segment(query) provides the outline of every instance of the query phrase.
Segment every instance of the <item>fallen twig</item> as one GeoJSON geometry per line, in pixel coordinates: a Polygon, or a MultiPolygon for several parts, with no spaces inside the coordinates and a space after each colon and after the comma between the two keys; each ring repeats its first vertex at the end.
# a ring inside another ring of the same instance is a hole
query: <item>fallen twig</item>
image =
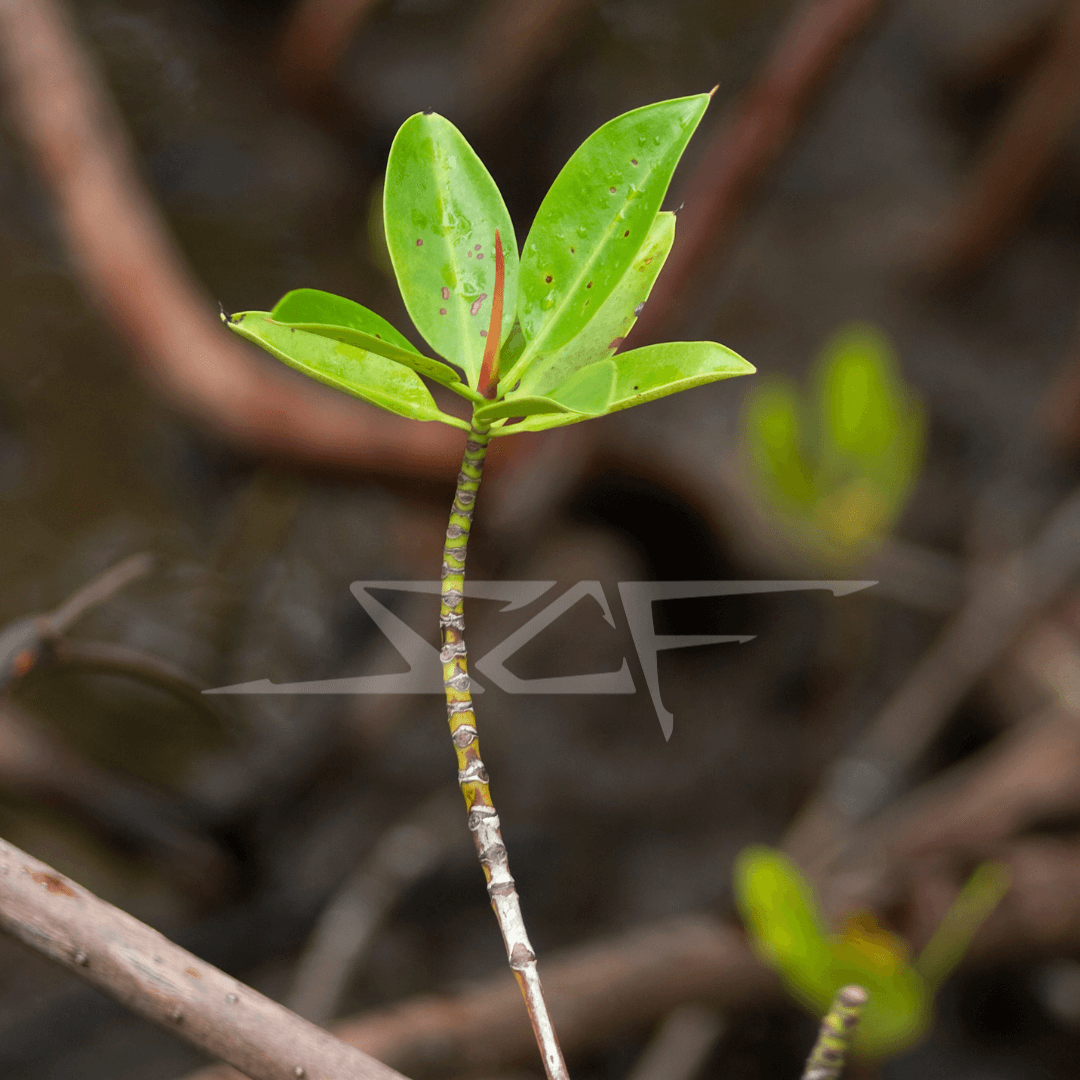
{"type": "Polygon", "coordinates": [[[864,32],[882,5],[882,0],[809,0],[789,19],[759,74],[745,91],[681,194],[685,207],[680,212],[674,247],[630,339],[636,346],[662,339],[666,328],[678,324],[687,309],[700,269],[730,241],[731,233],[771,167],[787,147],[848,47],[864,32]]]}
{"type": "Polygon", "coordinates": [[[0,691],[7,689],[13,682],[29,673],[37,664],[48,644],[66,631],[75,621],[92,608],[106,601],[128,583],[149,571],[153,563],[152,555],[143,553],[128,557],[84,585],[51,612],[21,618],[0,631],[0,691]]]}
{"type": "Polygon", "coordinates": [[[201,1049],[232,1064],[253,1080],[401,1080],[400,1074],[304,1020],[170,942],[167,938],[107,903],[10,844],[0,840],[0,926],[32,948],[74,972],[146,1019],[154,1021],[201,1049]]]}
{"type": "Polygon", "coordinates": [[[56,201],[60,221],[84,288],[122,337],[155,385],[172,404],[218,434],[254,452],[333,467],[361,468],[401,476],[454,477],[460,456],[460,437],[449,429],[431,423],[419,439],[412,428],[370,406],[322,390],[282,369],[265,367],[251,350],[222,330],[216,312],[196,286],[138,176],[119,121],[91,63],[80,50],[55,0],[4,0],[0,5],[0,56],[10,117],[56,201]]]}
{"type": "MultiPolygon", "coordinates": [[[[780,982],[754,958],[740,930],[706,917],[683,917],[551,956],[546,963],[545,980],[557,1005],[555,1017],[565,1051],[574,1053],[650,1023],[684,1003],[704,1000],[717,1009],[748,1006],[782,997],[780,982]]],[[[421,996],[334,1026],[338,1036],[415,1075],[436,1071],[487,1075],[534,1060],[535,1048],[515,984],[506,973],[449,994],[421,996]]],[[[1024,840],[999,853],[1013,880],[1013,889],[976,937],[971,955],[977,960],[1016,955],[1051,955],[1080,943],[1080,843],[1055,840],[1024,840]]],[[[236,1073],[221,1066],[189,1074],[184,1080],[237,1080],[236,1073]]]]}

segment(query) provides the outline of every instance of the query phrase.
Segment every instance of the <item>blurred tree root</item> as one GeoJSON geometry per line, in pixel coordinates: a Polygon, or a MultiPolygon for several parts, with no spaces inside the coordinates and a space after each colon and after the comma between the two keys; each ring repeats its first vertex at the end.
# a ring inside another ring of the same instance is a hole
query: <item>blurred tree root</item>
{"type": "Polygon", "coordinates": [[[446,479],[456,475],[461,440],[455,433],[430,424],[420,439],[400,421],[261,364],[253,353],[222,330],[215,311],[192,277],[138,175],[122,126],[93,66],[78,45],[60,5],[52,0],[5,0],[0,5],[0,55],[7,106],[15,128],[54,199],[59,222],[85,291],[128,347],[147,377],[166,400],[209,430],[249,452],[321,466],[446,479]]]}

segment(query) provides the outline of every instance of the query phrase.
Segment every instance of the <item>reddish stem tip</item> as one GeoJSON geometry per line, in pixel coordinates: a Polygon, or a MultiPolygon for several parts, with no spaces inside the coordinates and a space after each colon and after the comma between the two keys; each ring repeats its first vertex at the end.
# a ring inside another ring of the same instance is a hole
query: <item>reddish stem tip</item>
{"type": "Polygon", "coordinates": [[[486,398],[492,399],[496,396],[498,379],[498,363],[503,311],[505,269],[500,234],[497,228],[495,234],[495,280],[492,297],[492,304],[484,354],[478,382],[478,390],[486,398]]]}

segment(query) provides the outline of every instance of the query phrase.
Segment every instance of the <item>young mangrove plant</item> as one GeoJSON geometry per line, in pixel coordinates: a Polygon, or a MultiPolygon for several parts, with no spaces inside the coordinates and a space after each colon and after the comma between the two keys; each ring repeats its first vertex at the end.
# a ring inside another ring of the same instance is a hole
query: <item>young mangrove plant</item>
{"type": "Polygon", "coordinates": [[[751,941],[760,958],[776,970],[790,993],[808,1010],[821,1016],[840,989],[854,983],[868,994],[853,1048],[856,1057],[877,1060],[909,1048],[922,1038],[930,1022],[933,999],[943,981],[959,963],[978,929],[1009,890],[1009,874],[1001,863],[983,862],[965,883],[945,917],[919,955],[911,960],[905,941],[879,925],[871,912],[849,914],[838,934],[830,934],[809,883],[791,860],[769,847],[751,847],[740,853],[735,866],[735,896],[751,941]]]}
{"type": "Polygon", "coordinates": [[[841,569],[864,560],[891,530],[909,498],[921,469],[925,442],[923,406],[905,383],[888,339],[873,325],[850,325],[829,339],[816,363],[810,390],[803,394],[794,383],[775,374],[757,383],[744,400],[742,445],[745,471],[759,505],[768,511],[778,529],[816,562],[841,569]]]}
{"type": "Polygon", "coordinates": [[[752,372],[752,366],[723,346],[708,341],[653,344],[616,355],[643,306],[674,240],[675,215],[660,208],[674,170],[712,95],[702,94],[640,107],[605,124],[576,151],[547,192],[519,255],[514,229],[500,192],[480,159],[452,123],[435,113],[414,114],[400,128],[388,157],[383,206],[387,246],[404,303],[416,327],[439,359],[422,354],[387,321],[351,300],[309,288],[290,292],[269,312],[251,311],[224,317],[231,329],[306,374],[406,418],[446,423],[468,432],[444,547],[440,614],[443,672],[449,721],[468,818],[514,974],[521,988],[549,1078],[567,1075],[544,999],[480,750],[467,666],[463,605],[466,549],[489,440],[588,420],[712,381],[752,372]],[[470,421],[440,410],[423,379],[445,386],[471,404],[470,421]]]}

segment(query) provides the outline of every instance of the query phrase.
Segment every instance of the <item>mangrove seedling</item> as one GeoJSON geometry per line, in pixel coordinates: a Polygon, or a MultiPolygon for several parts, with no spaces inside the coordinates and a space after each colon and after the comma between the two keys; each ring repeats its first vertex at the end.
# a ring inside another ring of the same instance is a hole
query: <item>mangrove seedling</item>
{"type": "Polygon", "coordinates": [[[744,462],[751,486],[784,534],[815,560],[841,567],[860,561],[888,534],[908,499],[922,464],[925,439],[923,410],[916,396],[906,387],[887,338],[871,325],[854,325],[839,332],[825,346],[815,366],[811,389],[803,395],[792,381],[775,374],[753,386],[744,403],[742,438],[744,462]]]}
{"type": "Polygon", "coordinates": [[[289,292],[270,312],[250,311],[224,317],[230,328],[296,369],[402,417],[449,424],[468,433],[445,541],[440,614],[443,674],[450,729],[469,821],[513,972],[521,988],[549,1078],[567,1075],[540,985],[479,747],[464,638],[463,592],[466,549],[485,457],[491,439],[585,421],[713,381],[754,371],[751,365],[722,345],[706,341],[653,344],[616,355],[639,314],[672,245],[676,215],[659,209],[674,170],[712,95],[700,94],[641,107],[603,124],[570,158],[542,202],[519,256],[513,225],[499,190],[475,152],[451,123],[433,112],[410,116],[395,136],[387,166],[383,205],[386,243],[406,309],[438,360],[420,352],[387,321],[352,300],[309,288],[289,292]],[[440,410],[424,378],[446,387],[472,405],[469,421],[440,410]]]}

